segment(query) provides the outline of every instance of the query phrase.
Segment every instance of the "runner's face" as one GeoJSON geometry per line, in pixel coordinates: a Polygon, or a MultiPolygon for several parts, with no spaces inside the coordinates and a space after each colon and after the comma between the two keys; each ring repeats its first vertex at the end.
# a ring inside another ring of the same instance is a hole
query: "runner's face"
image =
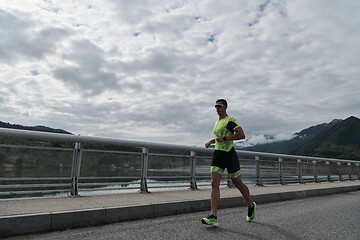
{"type": "Polygon", "coordinates": [[[220,102],[216,102],[216,103],[215,107],[218,114],[219,115],[221,115],[226,112],[226,106],[220,102]]]}

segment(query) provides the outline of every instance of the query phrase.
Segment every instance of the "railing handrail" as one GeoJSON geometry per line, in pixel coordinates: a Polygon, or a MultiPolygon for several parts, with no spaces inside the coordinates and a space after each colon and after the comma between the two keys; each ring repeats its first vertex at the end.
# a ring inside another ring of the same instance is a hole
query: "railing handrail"
{"type": "MultiPolygon", "coordinates": [[[[14,129],[0,128],[0,136],[11,137],[26,139],[57,141],[89,143],[96,144],[107,144],[131,147],[150,148],[160,149],[167,150],[175,150],[192,151],[206,153],[211,153],[215,150],[213,148],[209,148],[193,146],[179,145],[175,144],[157,143],[151,142],[130,140],[110,138],[100,137],[84,136],[68,134],[64,134],[56,133],[14,129]]],[[[277,158],[299,160],[327,162],[352,163],[359,163],[359,161],[351,160],[328,158],[313,157],[292,155],[272,153],[256,152],[252,151],[236,150],[240,155],[253,156],[273,158],[277,158]]]]}
{"type": "Polygon", "coordinates": [[[0,128],[0,136],[12,137],[26,139],[43,140],[56,141],[75,142],[98,144],[107,144],[124,146],[131,147],[156,148],[154,149],[179,150],[193,151],[200,152],[211,153],[214,149],[208,149],[194,146],[190,146],[171,144],[161,143],[157,143],[142,141],[129,140],[110,138],[100,137],[84,136],[68,134],[53,133],[49,132],[45,132],[26,130],[12,129],[0,128]]]}
{"type": "Polygon", "coordinates": [[[341,159],[329,158],[314,157],[308,156],[291,155],[275,153],[270,153],[260,152],[248,151],[238,150],[236,151],[240,153],[243,155],[253,155],[261,157],[281,158],[283,159],[304,160],[315,161],[326,162],[355,163],[360,163],[360,161],[352,160],[341,159]]]}

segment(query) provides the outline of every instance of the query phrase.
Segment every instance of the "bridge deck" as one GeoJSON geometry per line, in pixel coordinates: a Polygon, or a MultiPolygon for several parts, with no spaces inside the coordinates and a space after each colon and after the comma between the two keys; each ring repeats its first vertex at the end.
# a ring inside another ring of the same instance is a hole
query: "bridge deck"
{"type": "MultiPolygon", "coordinates": [[[[74,198],[70,197],[54,197],[38,198],[8,199],[0,200],[0,236],[9,236],[13,235],[55,230],[104,224],[108,223],[154,217],[198,211],[206,211],[210,209],[210,189],[194,190],[160,191],[155,189],[150,193],[146,194],[134,193],[128,193],[105,195],[82,196],[74,198]]],[[[282,201],[329,194],[360,190],[360,180],[355,181],[314,183],[302,184],[277,185],[262,187],[249,187],[254,200],[259,204],[267,202],[282,201]]],[[[219,208],[233,207],[245,205],[244,200],[236,188],[227,188],[221,188],[221,199],[219,208]]]]}

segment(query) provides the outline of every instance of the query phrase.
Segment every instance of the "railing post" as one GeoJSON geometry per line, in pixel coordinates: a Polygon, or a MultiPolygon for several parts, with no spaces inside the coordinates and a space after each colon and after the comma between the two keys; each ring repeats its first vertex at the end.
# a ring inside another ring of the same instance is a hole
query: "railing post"
{"type": "Polygon", "coordinates": [[[142,150],[142,154],[141,171],[140,188],[140,192],[143,193],[149,193],[147,185],[147,179],[148,161],[148,157],[149,149],[143,147],[142,150]]]}
{"type": "Polygon", "coordinates": [[[196,181],[196,152],[194,151],[190,151],[190,189],[192,190],[196,190],[198,189],[196,181]]]}
{"type": "Polygon", "coordinates": [[[358,163],[356,163],[357,169],[358,180],[360,180],[360,164],[358,163]]]}
{"type": "Polygon", "coordinates": [[[282,158],[278,158],[279,168],[279,176],[280,184],[285,185],[285,182],[283,174],[283,160],[282,158]]]}
{"type": "Polygon", "coordinates": [[[349,175],[349,180],[353,181],[354,180],[352,176],[352,174],[351,163],[347,163],[348,167],[347,166],[349,175]]]}
{"type": "Polygon", "coordinates": [[[317,164],[316,166],[317,161],[315,160],[313,160],[313,165],[314,177],[314,181],[317,183],[321,182],[319,180],[319,179],[317,171],[317,164]]]}
{"type": "Polygon", "coordinates": [[[297,159],[298,171],[298,181],[300,184],[304,184],[304,180],[302,174],[301,159],[297,159]]]}
{"type": "Polygon", "coordinates": [[[227,178],[227,186],[228,188],[232,188],[235,187],[235,186],[232,181],[229,175],[227,178]]]}
{"type": "Polygon", "coordinates": [[[259,186],[264,186],[261,179],[260,172],[260,158],[259,156],[255,156],[255,160],[256,172],[256,185],[259,186]]]}
{"type": "Polygon", "coordinates": [[[77,142],[76,141],[75,146],[73,153],[72,167],[71,176],[71,190],[70,195],[73,197],[75,197],[79,195],[78,191],[79,189],[78,182],[80,174],[81,160],[82,156],[81,143],[77,142]]]}
{"type": "Polygon", "coordinates": [[[339,177],[339,181],[344,181],[343,177],[342,176],[342,170],[341,163],[339,162],[336,164],[338,165],[339,177]]]}
{"type": "Polygon", "coordinates": [[[328,161],[326,161],[327,169],[328,172],[327,177],[328,182],[333,182],[332,178],[331,177],[331,173],[330,162],[328,161]]]}

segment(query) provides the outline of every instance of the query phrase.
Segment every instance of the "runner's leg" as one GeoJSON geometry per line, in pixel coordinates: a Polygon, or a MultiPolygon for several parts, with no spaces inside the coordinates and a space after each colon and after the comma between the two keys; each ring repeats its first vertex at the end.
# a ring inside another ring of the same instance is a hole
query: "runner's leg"
{"type": "Polygon", "coordinates": [[[220,173],[213,171],[211,173],[211,188],[212,186],[211,193],[211,213],[215,216],[217,216],[218,202],[219,204],[220,196],[220,188],[219,190],[220,183],[222,176],[220,173]]]}
{"type": "Polygon", "coordinates": [[[247,203],[248,208],[252,208],[253,206],[253,205],[250,193],[248,187],[242,182],[241,177],[242,176],[239,176],[235,178],[232,178],[232,181],[234,184],[239,190],[246,201],[247,203]]]}

